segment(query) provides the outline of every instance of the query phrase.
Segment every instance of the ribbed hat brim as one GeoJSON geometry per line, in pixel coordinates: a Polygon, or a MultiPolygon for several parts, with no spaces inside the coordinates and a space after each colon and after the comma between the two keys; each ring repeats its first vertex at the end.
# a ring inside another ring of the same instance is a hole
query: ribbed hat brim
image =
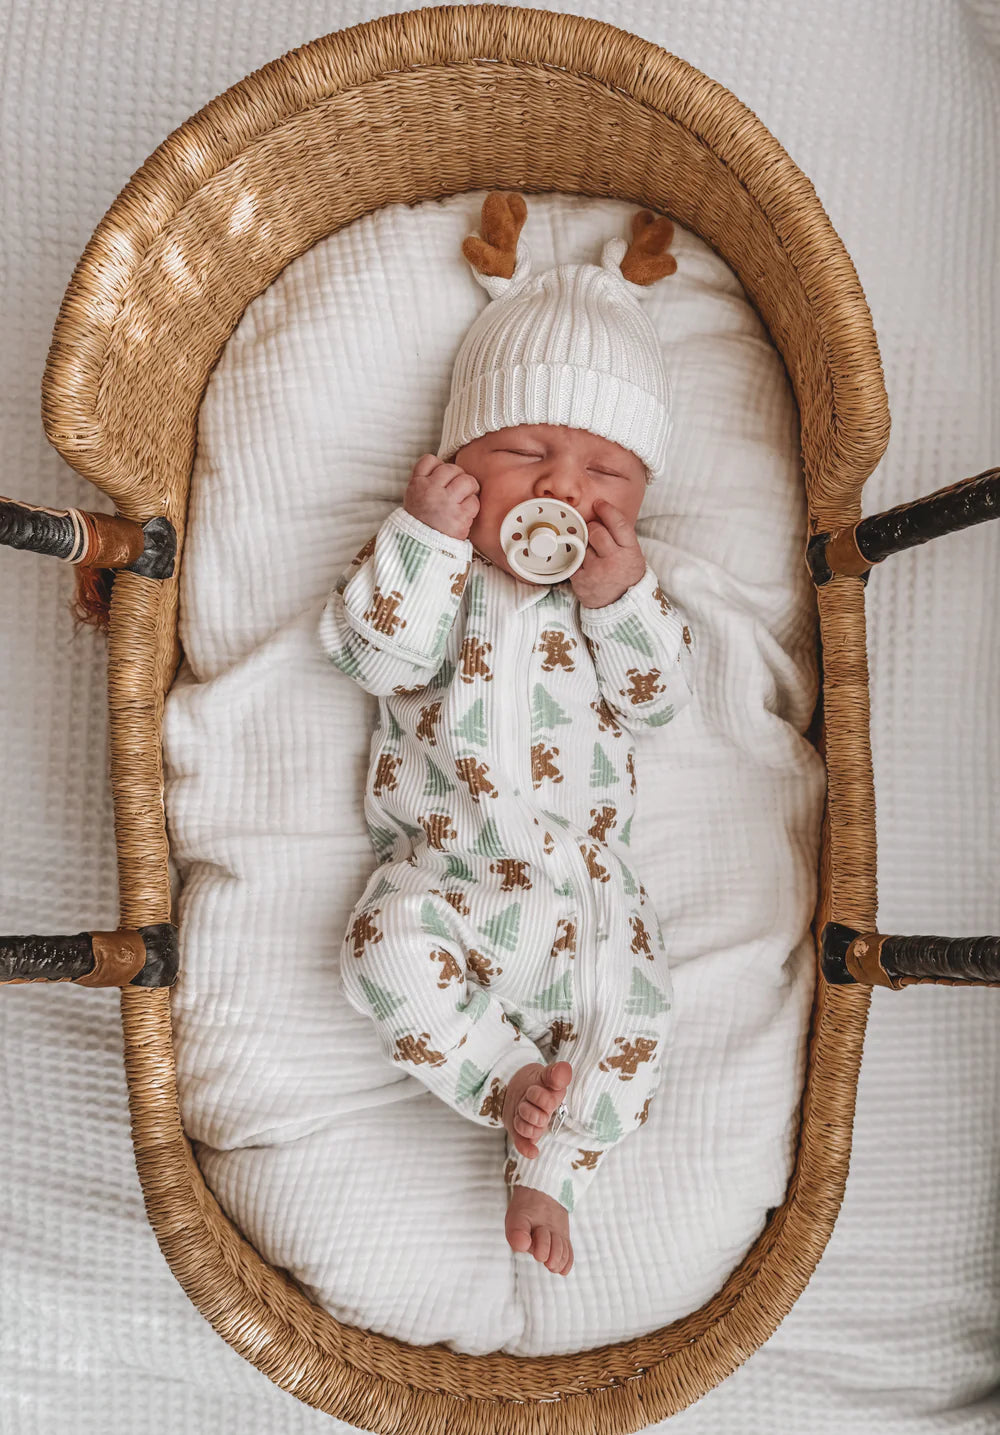
{"type": "Polygon", "coordinates": [[[654,476],[663,469],[671,423],[669,386],[666,404],[657,402],[648,392],[616,376],[577,365],[544,363],[491,369],[451,397],[445,412],[438,456],[446,459],[466,444],[488,433],[522,424],[558,424],[593,432],[636,453],[654,476]]]}

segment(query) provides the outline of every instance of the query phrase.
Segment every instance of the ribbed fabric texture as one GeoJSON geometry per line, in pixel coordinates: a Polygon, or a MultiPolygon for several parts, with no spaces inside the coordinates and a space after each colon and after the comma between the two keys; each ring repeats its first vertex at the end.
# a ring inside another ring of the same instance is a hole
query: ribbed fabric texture
{"type": "Polygon", "coordinates": [[[648,566],[641,579],[603,609],[583,608],[567,582],[546,586],[519,581],[476,553],[471,542],[451,539],[399,508],[393,511],[333,588],[319,623],[320,641],[334,665],[381,699],[364,802],[369,831],[381,862],[349,921],[340,960],[346,993],[355,1009],[372,1020],[385,1053],[467,1119],[501,1127],[507,1081],[524,1064],[568,1059],[574,1068],[561,1129],[545,1133],[538,1158],[524,1157],[508,1143],[509,1180],[545,1192],[572,1211],[596,1175],[603,1155],[645,1121],[667,1049],[672,992],[664,938],[630,853],[636,787],[634,734],[666,724],[690,702],[695,680],[692,629],[648,566]]]}
{"type": "Polygon", "coordinates": [[[546,423],[586,429],[636,453],[647,467],[647,484],[664,471],[670,427],[670,389],[658,337],[640,302],[646,289],[625,279],[619,267],[628,245],[622,238],[610,238],[602,247],[600,264],[561,264],[532,277],[530,249],[523,237],[519,237],[514,274],[508,279],[471,270],[493,299],[470,327],[454,364],[451,395],[444,418],[438,456],[450,460],[462,446],[487,433],[516,425],[546,423]]]}

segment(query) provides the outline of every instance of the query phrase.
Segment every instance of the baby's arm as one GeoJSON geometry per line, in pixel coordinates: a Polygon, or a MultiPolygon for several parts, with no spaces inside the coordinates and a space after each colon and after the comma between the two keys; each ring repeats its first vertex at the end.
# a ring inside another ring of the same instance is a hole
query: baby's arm
{"type": "Polygon", "coordinates": [[[457,617],[474,550],[467,536],[478,510],[478,481],[456,465],[444,463],[433,454],[424,454],[413,467],[401,507],[396,508],[358,554],[329,597],[319,620],[319,637],[324,650],[335,665],[376,696],[425,686],[440,668],[447,639],[457,617]]]}
{"type": "Polygon", "coordinates": [[[661,589],[657,576],[647,563],[643,576],[612,603],[600,608],[580,607],[580,624],[587,638],[603,697],[627,728],[660,726],[670,721],[692,698],[694,687],[694,651],[692,633],[685,615],[661,589]]]}
{"type": "Polygon", "coordinates": [[[461,605],[462,593],[471,563],[472,543],[433,529],[400,506],[391,512],[372,539],[365,544],[330,594],[317,625],[321,644],[331,661],[373,695],[386,695],[398,688],[415,689],[426,685],[440,668],[447,639],[461,605]]]}

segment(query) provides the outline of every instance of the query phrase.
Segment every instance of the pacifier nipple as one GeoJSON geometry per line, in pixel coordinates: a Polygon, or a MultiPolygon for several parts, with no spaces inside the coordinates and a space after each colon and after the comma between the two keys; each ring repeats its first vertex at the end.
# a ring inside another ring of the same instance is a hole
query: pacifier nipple
{"type": "Polygon", "coordinates": [[[529,554],[544,559],[549,559],[555,554],[558,544],[558,531],[553,525],[546,523],[538,523],[531,530],[528,544],[529,554]]]}
{"type": "Polygon", "coordinates": [[[503,519],[500,531],[500,543],[511,569],[524,580],[541,584],[559,582],[571,576],[583,562],[587,545],[587,525],[578,511],[568,504],[552,499],[532,499],[513,507],[503,519]]]}

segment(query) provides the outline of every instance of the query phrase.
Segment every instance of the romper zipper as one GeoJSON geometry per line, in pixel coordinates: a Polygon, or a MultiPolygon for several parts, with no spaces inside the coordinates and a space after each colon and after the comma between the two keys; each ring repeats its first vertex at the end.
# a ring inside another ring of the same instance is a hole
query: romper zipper
{"type": "MultiPolygon", "coordinates": [[[[590,907],[587,900],[594,901],[589,889],[591,878],[585,857],[574,839],[560,823],[552,821],[551,828],[547,823],[543,831],[548,831],[564,852],[571,849],[574,854],[573,866],[583,868],[585,886],[576,895],[574,915],[576,919],[576,955],[569,969],[573,974],[572,989],[584,991],[584,983],[586,978],[586,994],[589,1000],[588,1010],[595,1013],[591,966],[583,957],[590,934],[590,907]]],[[[532,681],[532,660],[537,648],[538,624],[537,615],[538,609],[536,605],[532,607],[533,632],[525,666],[527,677],[527,711],[531,713],[532,681]]],[[[533,777],[531,766],[531,735],[529,722],[529,731],[523,747],[528,780],[527,792],[534,794],[533,777]]],[[[554,1113],[550,1130],[558,1130],[566,1115],[564,1102],[554,1113]]],[[[518,709],[518,741],[520,747],[521,729],[520,704],[514,704],[518,709]]],[[[577,1077],[577,1064],[573,1063],[574,1076],[570,1083],[571,1089],[577,1077]]],[[[596,944],[591,959],[596,960],[596,944]]],[[[562,884],[571,879],[568,875],[562,884]]]]}

